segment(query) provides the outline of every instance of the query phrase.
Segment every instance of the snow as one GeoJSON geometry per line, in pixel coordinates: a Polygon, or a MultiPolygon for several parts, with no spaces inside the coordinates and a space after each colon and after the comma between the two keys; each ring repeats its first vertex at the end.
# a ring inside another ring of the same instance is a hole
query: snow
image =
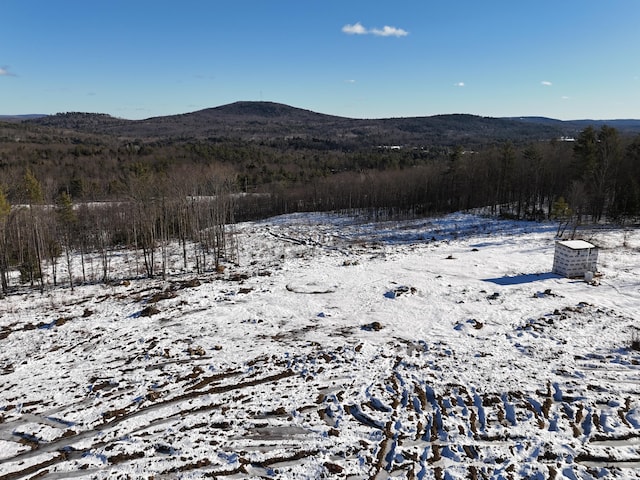
{"type": "MultiPolygon", "coordinates": [[[[629,347],[640,331],[640,231],[596,230],[588,238],[600,246],[598,283],[589,284],[551,274],[556,226],[549,223],[505,222],[463,213],[439,218],[402,222],[370,223],[357,218],[327,214],[298,214],[238,225],[238,265],[229,264],[223,273],[177,274],[165,281],[141,279],[47,290],[42,294],[27,290],[0,300],[0,478],[284,478],[289,479],[334,478],[640,478],[640,352],[629,347]],[[141,313],[152,305],[158,312],[147,317],[141,313]]],[[[135,255],[123,253],[119,260],[127,273],[135,255]]]]}
{"type": "Polygon", "coordinates": [[[560,241],[558,243],[571,249],[575,250],[579,250],[595,248],[596,247],[592,244],[583,240],[566,240],[560,241]]]}

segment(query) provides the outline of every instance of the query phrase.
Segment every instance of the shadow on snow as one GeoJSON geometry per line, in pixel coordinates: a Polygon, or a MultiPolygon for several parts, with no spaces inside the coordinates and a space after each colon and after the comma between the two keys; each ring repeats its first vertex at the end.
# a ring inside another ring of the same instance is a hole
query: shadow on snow
{"type": "Polygon", "coordinates": [[[506,285],[515,285],[529,283],[546,280],[554,278],[562,278],[561,276],[550,272],[545,273],[524,274],[513,276],[509,276],[494,278],[482,279],[485,281],[505,286],[506,285]]]}

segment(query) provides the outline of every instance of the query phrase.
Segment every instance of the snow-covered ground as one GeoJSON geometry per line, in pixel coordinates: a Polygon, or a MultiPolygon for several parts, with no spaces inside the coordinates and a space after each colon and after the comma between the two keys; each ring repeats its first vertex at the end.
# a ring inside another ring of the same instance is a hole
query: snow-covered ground
{"type": "Polygon", "coordinates": [[[585,233],[586,239],[600,246],[598,285],[552,275],[555,225],[501,221],[465,214],[416,221],[372,224],[341,216],[310,214],[286,216],[238,226],[238,263],[217,274],[172,276],[168,281],[137,279],[106,286],[101,284],[23,293],[0,299],[0,479],[35,478],[362,478],[434,479],[501,478],[640,478],[640,353],[630,347],[640,331],[640,232],[608,230],[585,233]]]}

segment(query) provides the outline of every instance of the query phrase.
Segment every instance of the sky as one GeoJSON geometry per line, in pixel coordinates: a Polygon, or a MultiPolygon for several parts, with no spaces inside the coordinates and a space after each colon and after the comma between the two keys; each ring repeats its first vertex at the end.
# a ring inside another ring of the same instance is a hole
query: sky
{"type": "Polygon", "coordinates": [[[73,111],[105,113],[121,118],[136,119],[190,112],[240,101],[271,101],[328,114],[357,118],[411,117],[464,112],[484,116],[543,116],[561,119],[587,119],[640,118],[640,0],[455,0],[271,0],[57,0],[2,0],[0,11],[0,115],[68,112],[73,111]]]}

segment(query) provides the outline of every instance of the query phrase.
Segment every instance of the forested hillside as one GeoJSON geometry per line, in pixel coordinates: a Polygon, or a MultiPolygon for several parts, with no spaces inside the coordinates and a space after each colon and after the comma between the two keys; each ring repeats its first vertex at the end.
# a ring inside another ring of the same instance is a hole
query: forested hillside
{"type": "Polygon", "coordinates": [[[523,119],[505,119],[467,115],[439,115],[427,117],[419,117],[376,119],[354,119],[323,114],[271,102],[237,102],[232,104],[185,114],[151,118],[143,120],[126,120],[105,115],[73,112],[38,118],[28,121],[32,124],[92,133],[133,138],[158,139],[194,139],[201,140],[232,139],[271,142],[281,140],[316,141],[321,140],[350,150],[382,145],[403,145],[409,147],[422,147],[433,144],[453,146],[462,142],[469,146],[495,141],[534,141],[575,134],[579,128],[572,123],[558,122],[554,124],[523,119]]]}
{"type": "Polygon", "coordinates": [[[184,249],[184,263],[202,269],[217,265],[218,258],[229,254],[226,226],[236,221],[295,211],[362,210],[376,217],[420,216],[481,207],[506,216],[537,219],[553,216],[573,225],[588,221],[635,221],[640,213],[640,135],[599,124],[576,131],[574,126],[547,125],[543,122],[486,118],[461,115],[368,121],[333,117],[272,103],[243,102],[191,114],[138,121],[121,120],[105,115],[72,113],[17,122],[0,123],[0,242],[2,279],[6,290],[8,270],[20,268],[21,281],[37,283],[45,260],[54,263],[66,253],[102,251],[105,255],[104,277],[108,277],[107,251],[129,245],[141,251],[148,276],[166,272],[156,261],[169,241],[180,240],[184,249]],[[188,251],[189,241],[201,248],[188,251]],[[573,141],[560,138],[575,132],[573,141]]]}

